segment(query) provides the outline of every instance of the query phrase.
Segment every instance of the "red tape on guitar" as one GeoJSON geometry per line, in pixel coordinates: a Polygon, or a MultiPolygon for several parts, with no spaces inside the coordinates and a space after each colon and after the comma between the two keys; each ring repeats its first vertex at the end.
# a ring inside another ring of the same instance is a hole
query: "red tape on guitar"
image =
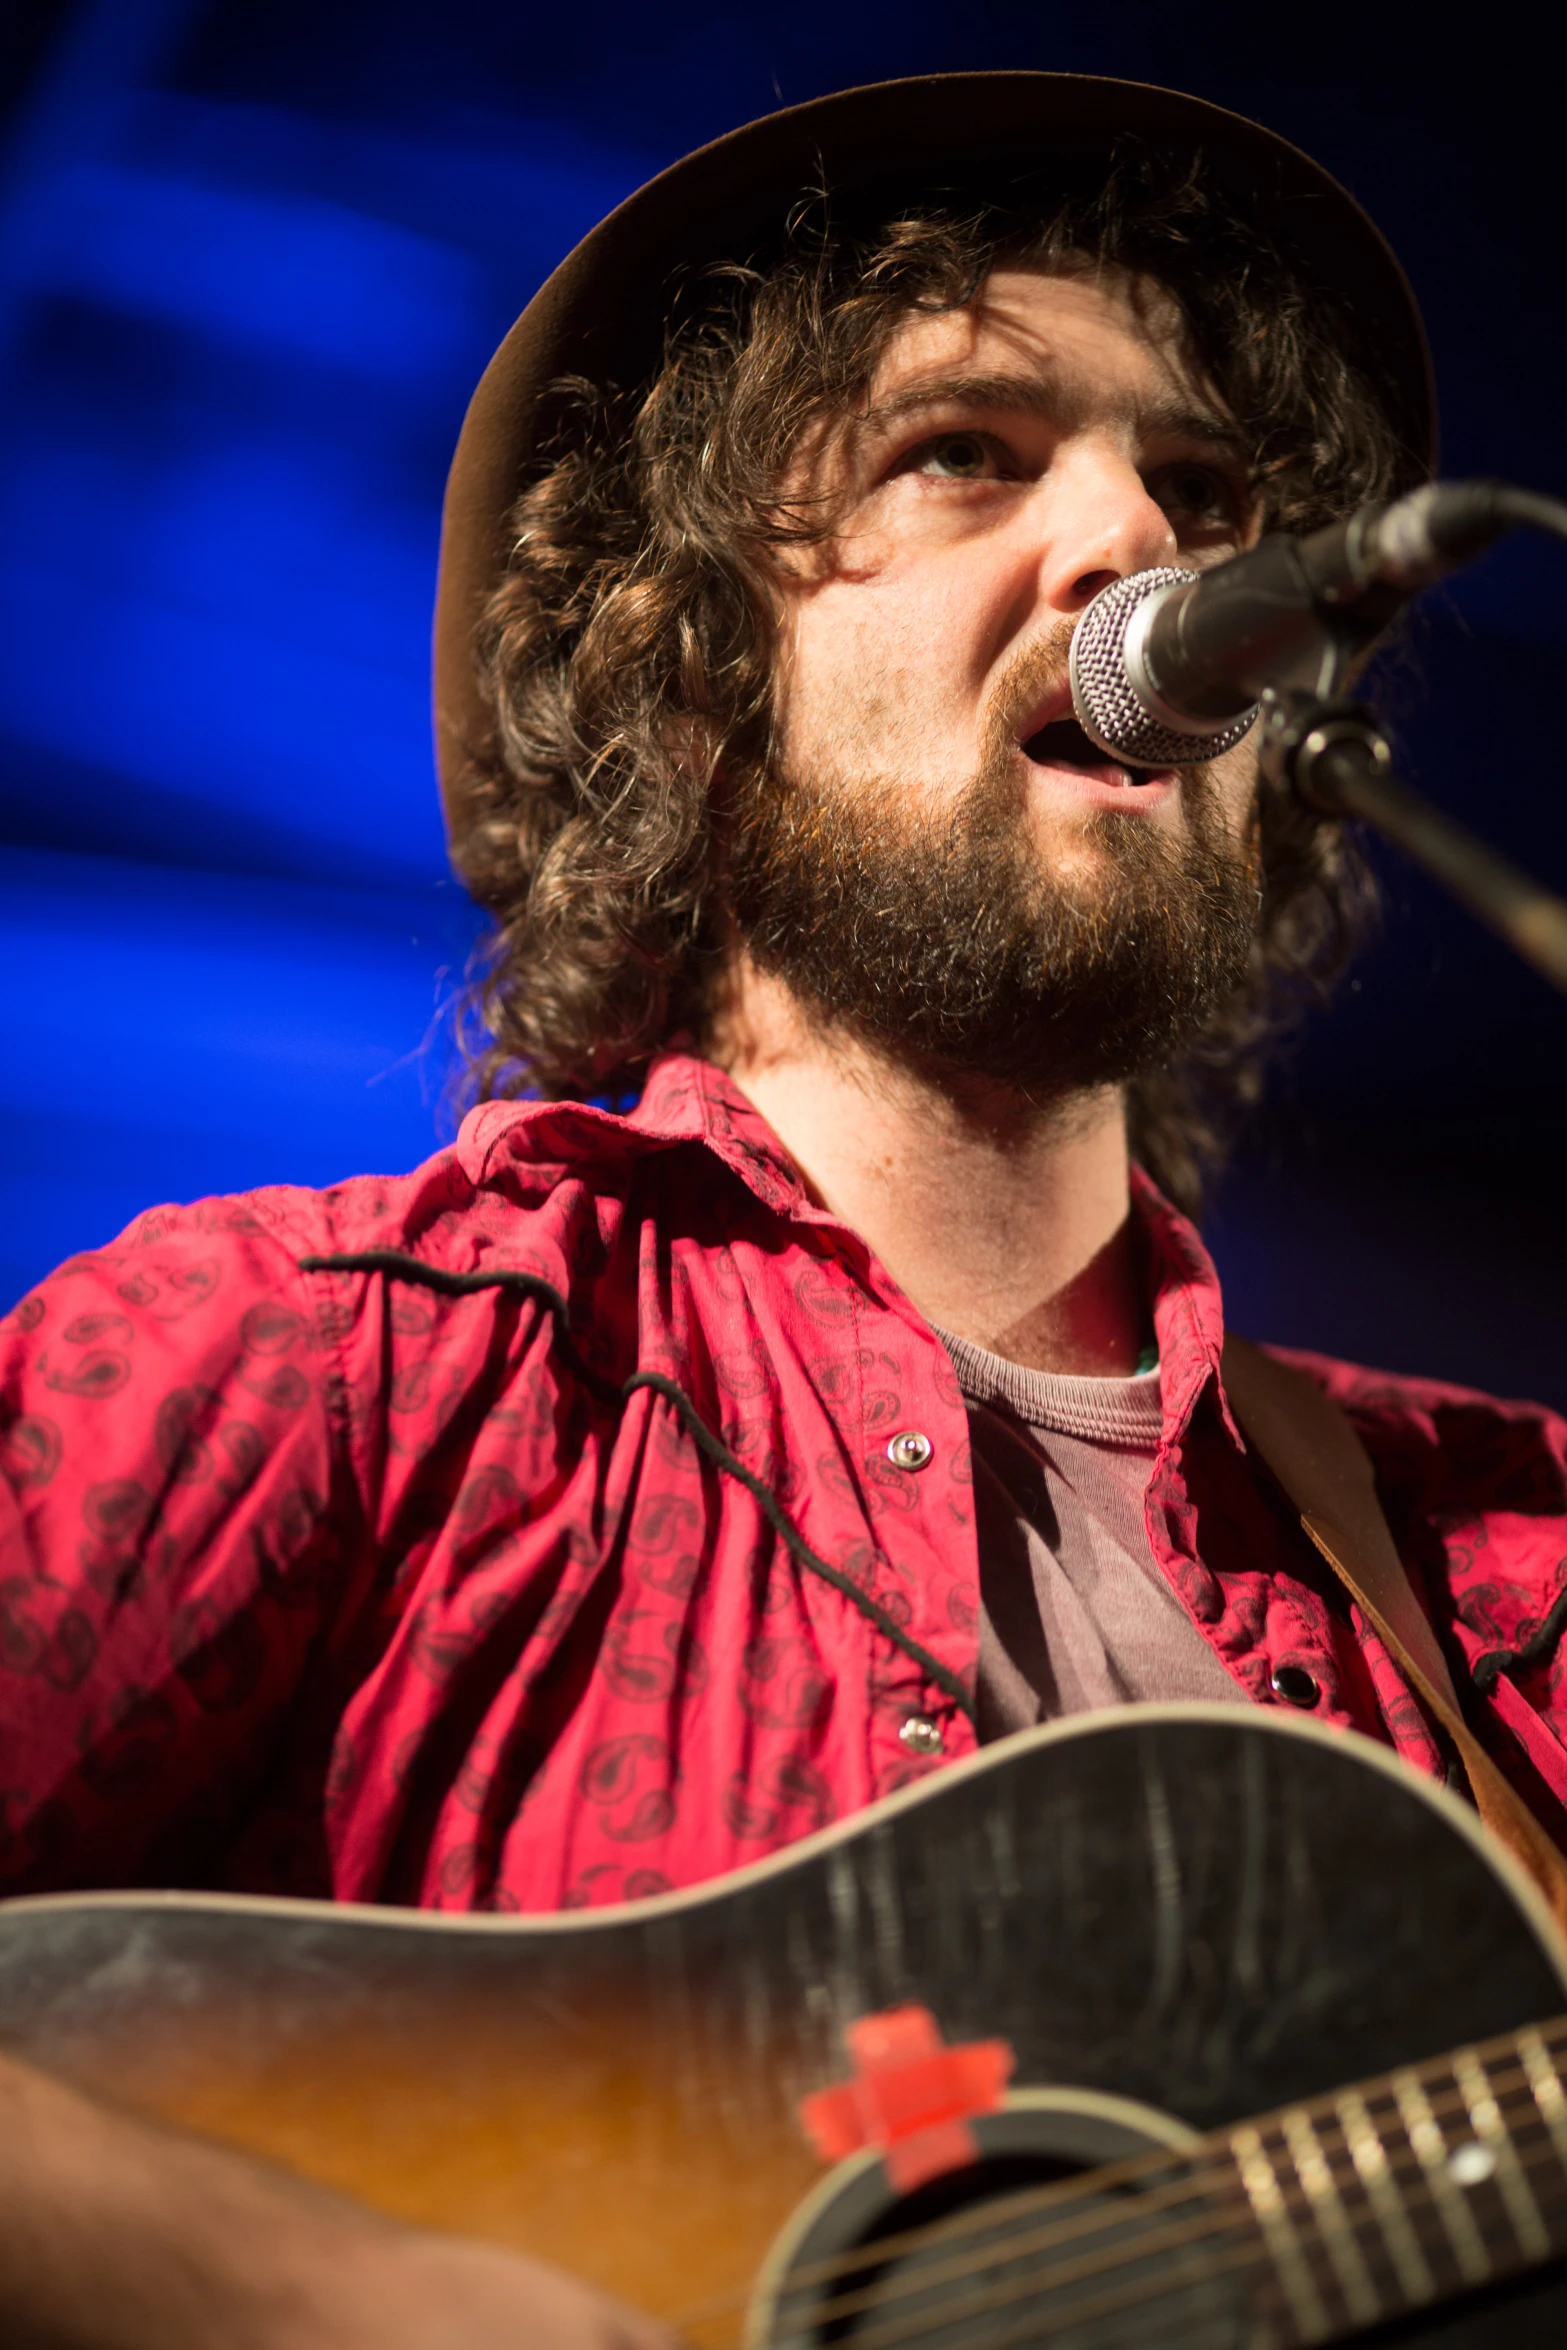
{"type": "Polygon", "coordinates": [[[855,2077],[802,2098],[797,2109],[805,2133],[823,2161],[837,2161],[870,2146],[880,2151],[892,2187],[907,2193],[940,2173],[976,2162],[980,2150],[969,2120],[999,2108],[1016,2060],[1009,2042],[997,2039],[945,2047],[934,2015],[924,2006],[910,2005],[857,2019],[844,2033],[855,2077]]]}

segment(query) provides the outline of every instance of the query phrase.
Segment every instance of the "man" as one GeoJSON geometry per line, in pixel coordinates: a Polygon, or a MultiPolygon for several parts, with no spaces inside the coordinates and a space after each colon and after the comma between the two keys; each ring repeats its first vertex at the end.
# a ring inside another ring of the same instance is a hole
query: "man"
{"type": "MultiPolygon", "coordinates": [[[[1186,1219],[1270,1026],[1348,942],[1362,883],[1345,837],[1260,789],[1249,741],[1206,767],[1150,774],[1106,761],[1072,722],[1065,653],[1077,615],[1115,577],[1224,559],[1270,527],[1304,528],[1419,479],[1432,431],[1419,325],[1395,264],[1341,190],[1267,133],[1170,94],[1024,74],[881,87],[773,118],[676,167],[595,232],[530,307],[480,387],[452,473],[438,622],[437,725],[458,863],[495,920],[475,1058],[487,1101],[414,1176],[154,1211],[113,1247],[73,1262],[10,1316],[4,1412],[11,1509],[0,1652],[6,1687],[7,1890],[140,1882],[516,1910],[636,1898],[747,1862],[1010,1729],[1102,1704],[1172,1696],[1284,1705],[1385,1740],[1434,1777],[1452,1761],[1373,1624],[1347,1601],[1228,1408],[1217,1283],[1186,1219]]],[[[0,2255],[0,2301],[45,2340],[204,2340],[216,2322],[261,2340],[437,2342],[512,2321],[564,2342],[643,2338],[635,2321],[522,2264],[394,2232],[86,2108],[24,2073],[2,2079],[38,2150],[6,2190],[49,2249],[0,2255]]],[[[1499,1763],[1550,1829],[1567,1786],[1553,1658],[1567,1523],[1567,1428],[1544,1412],[1313,1362],[1371,1452],[1398,1547],[1499,1763]]]]}

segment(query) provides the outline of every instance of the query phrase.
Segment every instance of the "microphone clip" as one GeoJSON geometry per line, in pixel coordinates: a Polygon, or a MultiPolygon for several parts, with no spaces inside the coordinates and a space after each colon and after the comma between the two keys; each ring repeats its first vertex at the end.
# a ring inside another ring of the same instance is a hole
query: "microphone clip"
{"type": "Polygon", "coordinates": [[[1258,757],[1262,774],[1276,787],[1291,791],[1320,815],[1374,817],[1370,808],[1361,805],[1367,786],[1394,777],[1393,749],[1375,713],[1363,703],[1298,688],[1269,686],[1261,696],[1258,757]]]}
{"type": "Polygon", "coordinates": [[[1397,773],[1392,746],[1374,713],[1362,704],[1289,687],[1267,687],[1261,698],[1259,767],[1267,783],[1294,794],[1314,815],[1361,820],[1393,842],[1560,991],[1567,994],[1567,903],[1414,791],[1397,773]]]}

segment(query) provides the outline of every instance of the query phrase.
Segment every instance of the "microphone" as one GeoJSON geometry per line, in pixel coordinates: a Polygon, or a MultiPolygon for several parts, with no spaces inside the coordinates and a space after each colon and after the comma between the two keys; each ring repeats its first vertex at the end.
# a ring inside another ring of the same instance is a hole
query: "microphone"
{"type": "Polygon", "coordinates": [[[1157,567],[1116,580],[1085,608],[1074,631],[1069,666],[1075,715],[1091,742],[1117,760],[1152,767],[1189,765],[1214,757],[1245,737],[1267,689],[1298,688],[1324,698],[1336,693],[1349,660],[1373,641],[1405,600],[1520,524],[1567,536],[1567,509],[1556,499],[1491,481],[1428,484],[1396,502],[1364,506],[1348,519],[1301,538],[1281,532],[1202,574],[1176,567],[1157,567]]]}

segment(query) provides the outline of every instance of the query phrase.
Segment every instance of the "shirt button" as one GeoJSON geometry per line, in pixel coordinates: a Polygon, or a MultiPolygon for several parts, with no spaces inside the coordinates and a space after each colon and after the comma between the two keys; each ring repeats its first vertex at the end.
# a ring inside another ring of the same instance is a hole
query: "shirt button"
{"type": "Polygon", "coordinates": [[[1315,1707],[1321,1694],[1318,1682],[1310,1672],[1297,1665],[1283,1664],[1273,1671],[1270,1685],[1275,1694],[1287,1703],[1300,1708],[1315,1707]]]}
{"type": "Polygon", "coordinates": [[[913,1472],[923,1469],[932,1458],[933,1446],[930,1439],[918,1430],[906,1430],[895,1435],[887,1444],[886,1455],[893,1465],[901,1470],[913,1472]]]}
{"type": "Polygon", "coordinates": [[[938,1724],[924,1716],[912,1715],[904,1720],[898,1733],[900,1741],[910,1751],[921,1756],[933,1756],[941,1753],[944,1748],[943,1734],[938,1724]]]}

